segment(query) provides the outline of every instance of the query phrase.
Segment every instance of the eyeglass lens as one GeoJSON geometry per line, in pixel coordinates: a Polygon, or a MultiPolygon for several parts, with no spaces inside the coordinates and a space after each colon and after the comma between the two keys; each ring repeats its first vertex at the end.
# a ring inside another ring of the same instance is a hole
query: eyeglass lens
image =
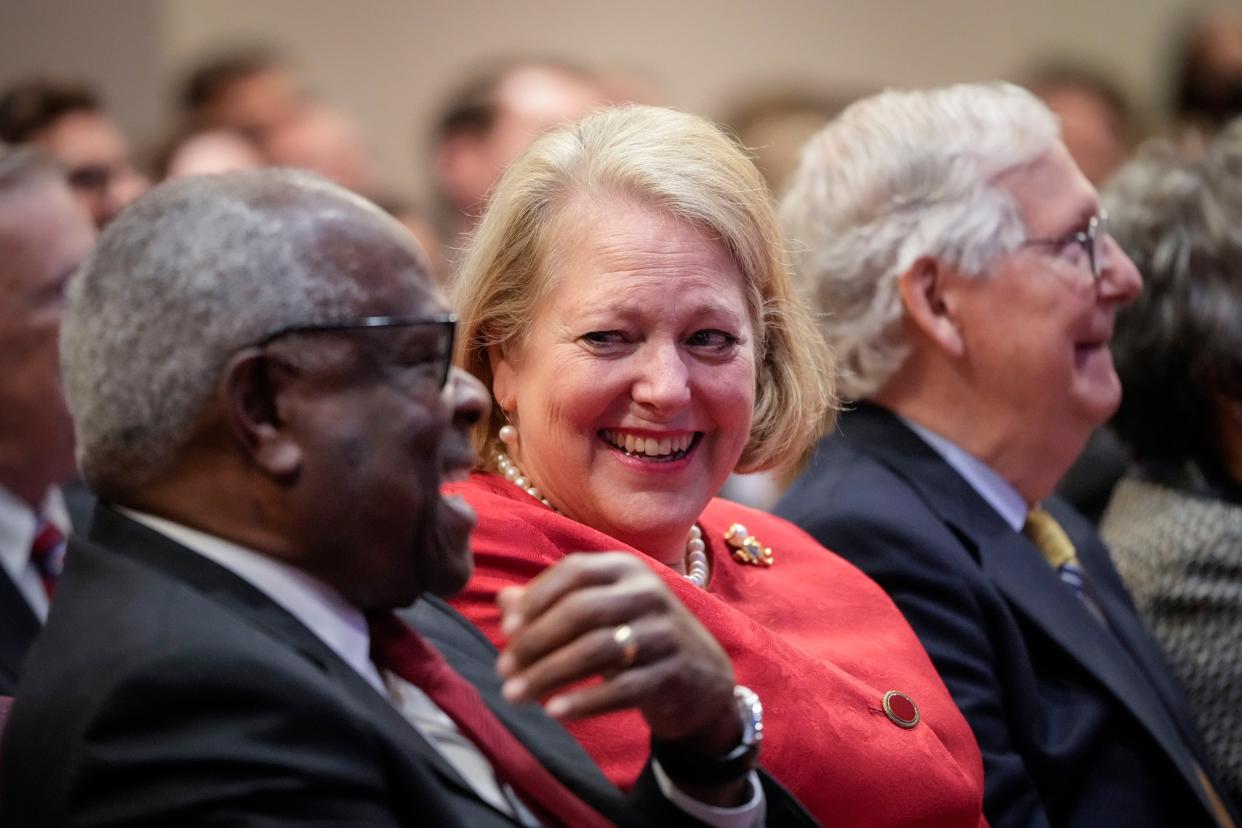
{"type": "Polygon", "coordinates": [[[394,372],[402,384],[414,390],[442,389],[448,381],[453,355],[453,322],[438,322],[430,324],[359,329],[358,334],[369,343],[374,354],[394,372]]]}

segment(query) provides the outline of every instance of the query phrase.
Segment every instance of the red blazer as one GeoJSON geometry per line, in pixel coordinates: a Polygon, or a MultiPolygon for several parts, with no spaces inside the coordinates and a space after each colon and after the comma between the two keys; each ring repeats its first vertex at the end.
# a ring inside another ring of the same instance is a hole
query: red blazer
{"type": "MultiPolygon", "coordinates": [[[[761,763],[824,823],[836,826],[922,826],[974,828],[986,824],[982,815],[983,772],[979,750],[972,734],[911,628],[884,592],[867,577],[787,521],[716,498],[699,518],[713,572],[707,590],[696,588],[680,574],[608,536],[554,512],[502,478],[477,473],[466,482],[447,486],[445,491],[465,497],[480,518],[472,539],[476,572],[467,587],[452,603],[499,645],[503,645],[496,595],[504,586],[525,583],[569,552],[623,550],[644,559],[720,642],[733,661],[738,681],[758,692],[766,711],[761,763]],[[724,540],[725,530],[737,521],[773,552],[774,566],[756,567],[735,562],[724,540]],[[916,702],[922,719],[912,730],[899,727],[885,714],[881,700],[888,690],[901,690],[916,702]]],[[[569,724],[569,729],[615,783],[627,789],[635,782],[649,750],[649,731],[638,712],[623,711],[569,724]]]]}

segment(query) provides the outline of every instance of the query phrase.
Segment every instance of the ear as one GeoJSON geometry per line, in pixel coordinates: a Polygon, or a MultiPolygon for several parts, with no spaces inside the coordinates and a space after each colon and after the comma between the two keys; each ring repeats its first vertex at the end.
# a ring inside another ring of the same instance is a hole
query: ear
{"type": "Polygon", "coordinates": [[[515,369],[510,357],[500,345],[489,345],[487,353],[492,375],[492,394],[497,403],[506,414],[511,414],[517,409],[517,393],[518,387],[515,369]]]}
{"type": "Polygon", "coordinates": [[[899,277],[899,290],[906,313],[912,324],[949,356],[959,359],[965,352],[965,344],[958,322],[956,311],[955,271],[931,257],[921,257],[913,263],[909,269],[899,277]]]}
{"type": "Polygon", "coordinates": [[[281,414],[281,396],[293,376],[292,369],[256,348],[250,348],[235,354],[226,366],[220,386],[221,406],[235,440],[252,462],[270,476],[283,479],[292,477],[300,470],[302,449],[292,436],[281,414]]]}

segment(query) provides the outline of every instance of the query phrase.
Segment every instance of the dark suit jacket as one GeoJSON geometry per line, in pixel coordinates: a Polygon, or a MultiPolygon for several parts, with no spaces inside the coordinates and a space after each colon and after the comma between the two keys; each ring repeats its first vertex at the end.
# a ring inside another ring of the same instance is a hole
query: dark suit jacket
{"type": "Polygon", "coordinates": [[[842,416],[838,430],[820,444],[809,468],[779,503],[776,510],[875,578],[892,596],[918,634],[981,743],[985,772],[985,812],[992,826],[1194,826],[1215,824],[1195,776],[1204,755],[1182,692],[1146,632],[1096,533],[1084,519],[1055,498],[1046,505],[1070,535],[1111,631],[1104,629],[1021,534],[1013,530],[940,456],[890,412],[867,404],[842,416]]]}
{"type": "MultiPolygon", "coordinates": [[[[48,625],[29,655],[0,756],[0,825],[358,825],[511,826],[511,820],[478,799],[462,779],[382,695],[294,618],[252,586],[216,564],[106,507],[99,507],[89,541],[75,538],[48,625]]],[[[611,786],[564,731],[534,708],[519,711],[500,701],[490,672],[483,693],[517,734],[576,793],[619,825],[699,825],[665,802],[648,773],[627,799],[611,786]]],[[[474,680],[489,670],[495,654],[444,604],[432,601],[416,613],[452,662],[474,680]]],[[[780,807],[795,816],[798,808],[772,789],[780,807]]]]}
{"type": "Polygon", "coordinates": [[[15,691],[20,667],[31,644],[41,628],[40,621],[6,571],[0,571],[0,695],[12,695],[15,691]]]}
{"type": "MultiPolygon", "coordinates": [[[[21,664],[31,644],[41,629],[40,622],[22,594],[5,572],[0,571],[0,695],[12,695],[15,690],[21,664]]],[[[63,491],[72,526],[76,528],[87,526],[95,500],[83,483],[75,482],[64,487],[63,491]]]]}

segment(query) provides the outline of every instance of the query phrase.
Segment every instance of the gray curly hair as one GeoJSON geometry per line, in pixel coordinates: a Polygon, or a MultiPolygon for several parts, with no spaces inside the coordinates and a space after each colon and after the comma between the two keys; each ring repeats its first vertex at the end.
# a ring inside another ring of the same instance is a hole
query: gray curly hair
{"type": "Polygon", "coordinates": [[[351,221],[392,221],[366,201],[314,175],[288,170],[261,170],[182,179],[162,184],[132,204],[106,228],[91,256],[71,282],[62,330],[62,365],[66,395],[76,423],[77,460],[87,482],[105,498],[135,489],[166,470],[189,440],[231,354],[284,327],[341,318],[355,313],[363,292],[354,277],[367,263],[343,259],[328,249],[351,221]]]}

